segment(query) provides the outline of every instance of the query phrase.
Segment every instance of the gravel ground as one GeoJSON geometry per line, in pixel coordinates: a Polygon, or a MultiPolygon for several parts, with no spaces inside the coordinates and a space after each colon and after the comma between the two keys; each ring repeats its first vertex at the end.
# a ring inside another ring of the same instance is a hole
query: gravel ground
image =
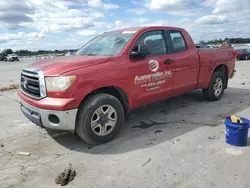
{"type": "Polygon", "coordinates": [[[0,61],[0,67],[1,65],[0,74],[0,88],[9,86],[10,84],[14,84],[19,83],[20,77],[20,73],[21,69],[27,66],[33,62],[35,60],[29,59],[20,59],[20,61],[12,62],[4,62],[0,61]]]}
{"type": "MultiPolygon", "coordinates": [[[[0,188],[15,187],[31,187],[48,188],[60,187],[53,182],[57,175],[61,172],[71,163],[76,173],[75,179],[66,186],[74,187],[94,188],[96,187],[129,188],[163,188],[168,187],[189,188],[230,187],[247,188],[250,184],[250,166],[247,159],[250,155],[250,147],[233,147],[225,143],[225,128],[222,121],[226,116],[235,114],[250,118],[250,61],[237,62],[237,76],[229,82],[229,86],[220,102],[208,102],[203,100],[200,89],[178,97],[160,102],[135,110],[126,126],[114,140],[106,144],[93,147],[89,146],[72,133],[55,131],[46,131],[29,122],[21,113],[19,107],[18,98],[16,91],[0,92],[1,123],[0,142],[1,146],[0,159],[0,188]],[[21,152],[31,152],[29,156],[16,155],[21,152]]],[[[23,60],[21,62],[3,63],[0,74],[1,86],[5,86],[11,83],[18,83],[21,68],[32,62],[23,60]]]]}

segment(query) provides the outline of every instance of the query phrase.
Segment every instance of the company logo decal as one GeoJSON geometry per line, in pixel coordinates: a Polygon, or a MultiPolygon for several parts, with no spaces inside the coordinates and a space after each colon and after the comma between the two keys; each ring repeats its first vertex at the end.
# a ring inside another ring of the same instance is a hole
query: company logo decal
{"type": "Polygon", "coordinates": [[[28,83],[26,79],[25,79],[23,83],[25,89],[27,89],[28,85],[28,83]]]}
{"type": "Polygon", "coordinates": [[[158,61],[154,60],[150,60],[149,63],[149,69],[153,72],[157,72],[159,68],[159,64],[158,61]]]}

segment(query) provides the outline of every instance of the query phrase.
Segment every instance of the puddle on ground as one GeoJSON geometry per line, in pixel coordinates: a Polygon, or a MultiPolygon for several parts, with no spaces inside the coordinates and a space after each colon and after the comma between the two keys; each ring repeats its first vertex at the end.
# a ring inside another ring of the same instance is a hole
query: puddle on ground
{"type": "Polygon", "coordinates": [[[140,121],[140,125],[133,126],[130,128],[134,128],[147,129],[154,126],[158,125],[162,125],[167,123],[166,122],[162,122],[162,123],[155,122],[150,120],[151,123],[146,123],[142,121],[140,121]]]}

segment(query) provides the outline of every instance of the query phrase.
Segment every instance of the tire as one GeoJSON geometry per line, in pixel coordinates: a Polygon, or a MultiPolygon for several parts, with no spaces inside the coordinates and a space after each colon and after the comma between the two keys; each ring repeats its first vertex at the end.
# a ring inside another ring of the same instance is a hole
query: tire
{"type": "Polygon", "coordinates": [[[95,145],[98,144],[102,144],[111,140],[114,138],[124,124],[124,110],[122,105],[118,99],[111,95],[103,93],[99,93],[91,96],[87,98],[85,102],[80,106],[77,117],[76,124],[76,131],[79,136],[86,142],[89,144],[95,145]],[[103,120],[103,122],[108,121],[110,117],[105,119],[105,118],[101,119],[99,113],[97,113],[97,109],[101,110],[99,109],[101,108],[104,110],[100,112],[106,112],[105,109],[109,108],[116,112],[110,115],[113,115],[112,120],[115,116],[116,117],[116,121],[112,121],[115,122],[113,128],[108,129],[109,125],[107,125],[103,126],[104,124],[102,123],[102,126],[99,126],[98,125],[96,129],[92,128],[92,123],[90,123],[97,119],[99,115],[99,121],[98,120],[96,124],[101,125],[100,121],[103,120]],[[102,134],[101,129],[101,127],[105,127],[105,131],[108,130],[106,134],[100,135],[102,134]]]}
{"type": "Polygon", "coordinates": [[[211,101],[217,101],[221,99],[224,93],[225,87],[225,82],[226,84],[225,77],[225,73],[218,71],[216,71],[212,76],[212,77],[210,81],[209,87],[205,89],[203,89],[203,95],[206,100],[211,101]],[[215,88],[217,83],[217,91],[214,88],[215,88]],[[221,80],[220,81],[220,82],[217,81],[221,80]],[[220,89],[220,92],[217,92],[219,91],[220,89]],[[221,85],[220,87],[218,86],[221,85]]]}

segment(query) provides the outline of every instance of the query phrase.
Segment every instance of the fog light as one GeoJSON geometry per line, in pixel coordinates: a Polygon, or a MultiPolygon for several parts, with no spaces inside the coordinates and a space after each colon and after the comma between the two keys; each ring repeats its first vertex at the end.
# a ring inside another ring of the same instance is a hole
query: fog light
{"type": "Polygon", "coordinates": [[[49,121],[53,124],[59,124],[60,122],[59,118],[55,115],[54,114],[50,114],[48,117],[49,121]]]}

